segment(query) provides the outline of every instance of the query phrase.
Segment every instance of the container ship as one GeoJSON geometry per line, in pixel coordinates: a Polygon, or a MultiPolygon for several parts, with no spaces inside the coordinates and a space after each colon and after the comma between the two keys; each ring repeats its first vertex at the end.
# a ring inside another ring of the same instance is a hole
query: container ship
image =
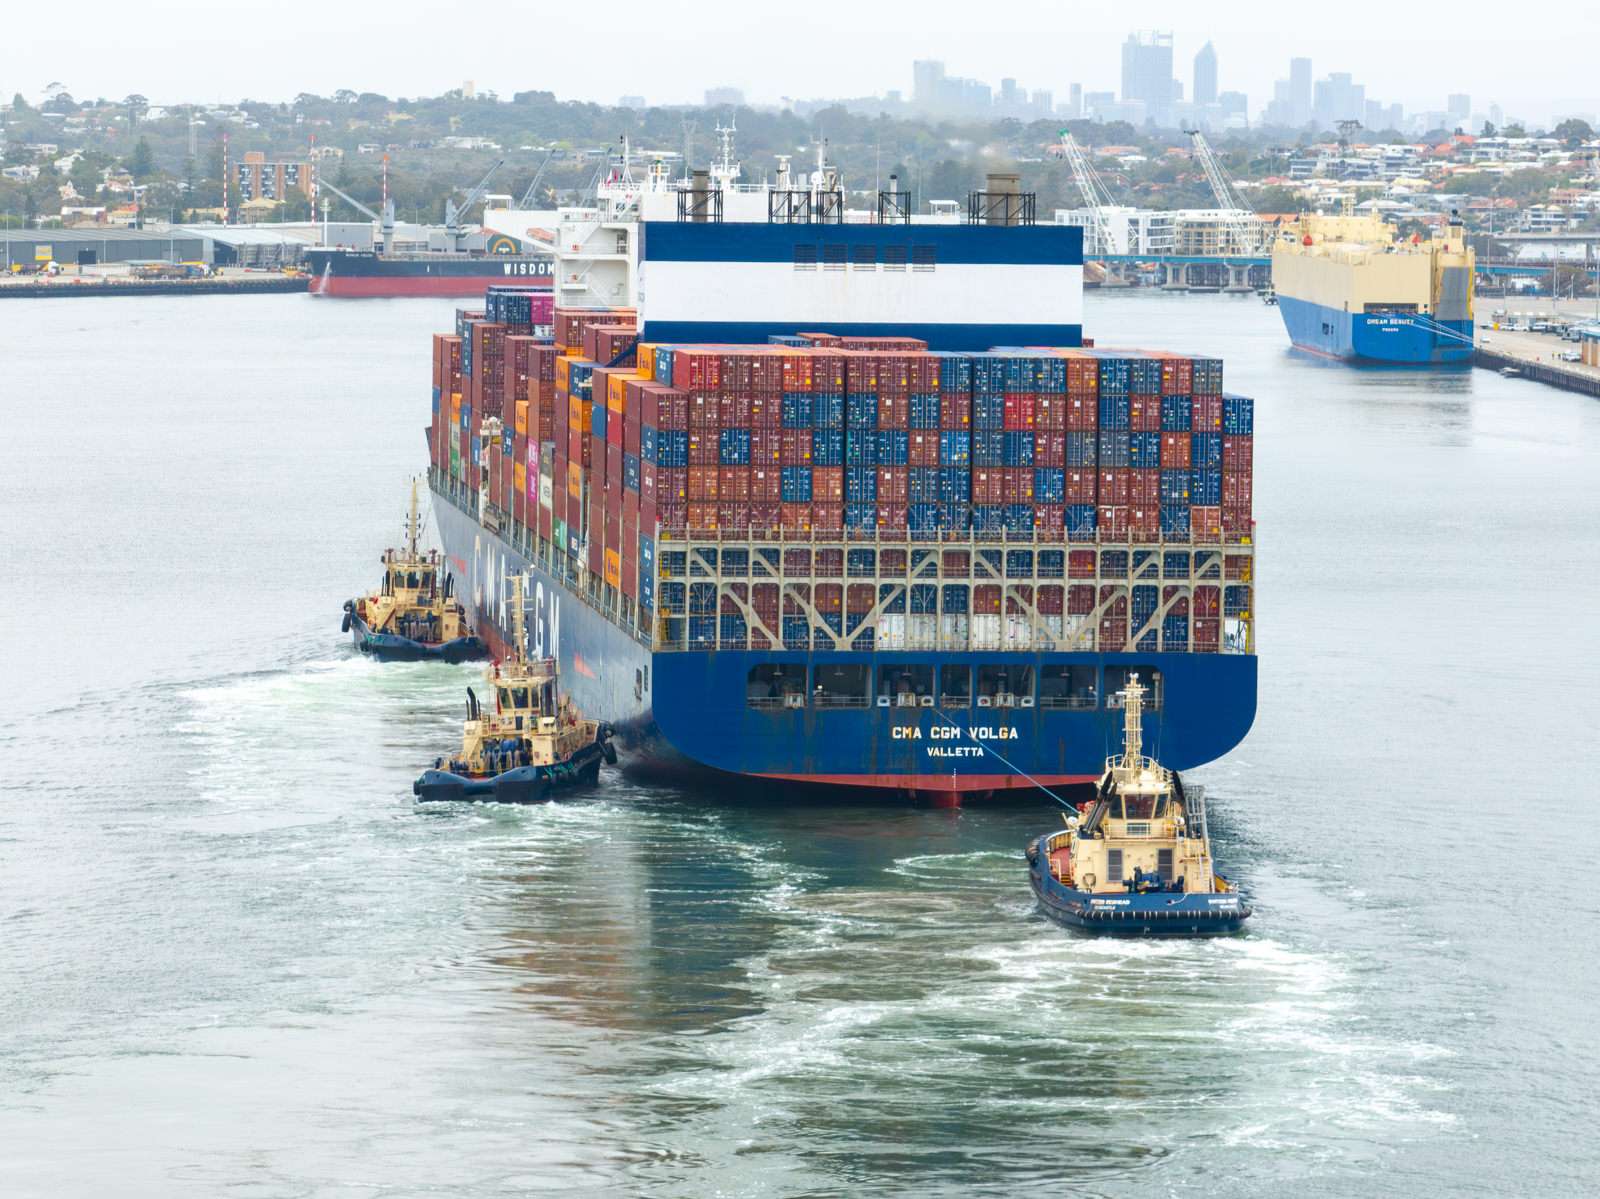
{"type": "Polygon", "coordinates": [[[1466,243],[1465,229],[1456,217],[1430,238],[1397,239],[1394,228],[1377,216],[1309,215],[1287,225],[1272,249],[1272,289],[1294,346],[1338,359],[1381,363],[1438,364],[1470,362],[1474,347],[1473,295],[1474,253],[1466,243]]]}
{"type": "Polygon", "coordinates": [[[554,658],[578,707],[613,726],[630,765],[910,793],[938,802],[1094,779],[1121,736],[1116,696],[1134,672],[1152,688],[1152,735],[1166,761],[1185,769],[1219,757],[1246,736],[1255,711],[1254,534],[1251,516],[1252,401],[1224,393],[1220,360],[1083,346],[1081,230],[1030,224],[1027,198],[1002,178],[950,220],[912,221],[892,183],[874,212],[848,213],[831,171],[746,188],[725,165],[715,188],[701,173],[682,186],[633,182],[625,168],[593,209],[497,214],[506,227],[541,223],[557,232],[557,286],[581,277],[608,302],[556,307],[551,338],[506,317],[516,295],[500,287],[433,341],[433,419],[427,430],[437,530],[463,596],[495,653],[507,653],[513,575],[531,579],[527,653],[554,658]]]}
{"type": "Polygon", "coordinates": [[[437,251],[394,252],[318,246],[303,251],[311,294],[335,297],[416,297],[481,298],[491,284],[517,283],[534,290],[551,288],[553,264],[548,255],[506,251],[437,251]]]}

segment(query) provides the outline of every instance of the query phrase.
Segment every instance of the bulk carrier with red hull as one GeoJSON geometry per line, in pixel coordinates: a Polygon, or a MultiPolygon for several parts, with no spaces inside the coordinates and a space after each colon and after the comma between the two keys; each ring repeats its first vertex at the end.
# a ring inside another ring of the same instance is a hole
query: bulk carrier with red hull
{"type": "Polygon", "coordinates": [[[511,284],[549,291],[552,283],[552,262],[548,255],[540,254],[427,251],[412,253],[318,247],[304,251],[310,294],[346,298],[413,297],[481,298],[492,284],[511,284]]]}
{"type": "Polygon", "coordinates": [[[875,213],[846,213],[836,180],[819,167],[810,179],[771,188],[631,186],[626,171],[599,211],[485,214],[519,237],[522,224],[552,226],[580,260],[586,230],[607,232],[591,264],[558,261],[558,278],[587,278],[601,303],[555,309],[553,339],[493,315],[509,310],[499,290],[434,341],[433,418],[428,430],[436,528],[477,628],[498,653],[509,647],[511,575],[528,575],[527,653],[554,658],[577,705],[614,728],[629,763],[954,799],[1094,779],[1121,733],[1117,694],[1134,671],[1152,688],[1150,726],[1165,761],[1182,770],[1219,758],[1248,734],[1256,703],[1251,400],[1223,394],[1221,361],[1184,355],[1083,348],[1081,230],[1031,224],[1026,199],[1003,185],[972,197],[964,222],[903,219],[894,187],[875,213]]]}

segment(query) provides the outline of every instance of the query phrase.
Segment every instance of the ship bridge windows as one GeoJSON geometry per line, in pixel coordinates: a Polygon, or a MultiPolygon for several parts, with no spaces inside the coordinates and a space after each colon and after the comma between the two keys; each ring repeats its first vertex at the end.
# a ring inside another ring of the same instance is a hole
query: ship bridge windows
{"type": "Polygon", "coordinates": [[[862,663],[818,665],[815,669],[812,699],[817,707],[863,708],[871,706],[871,674],[869,665],[862,663]]]}
{"type": "Polygon", "coordinates": [[[1162,708],[1164,696],[1164,683],[1161,671],[1151,665],[1132,665],[1106,666],[1104,674],[1104,690],[1107,708],[1121,708],[1123,704],[1120,693],[1126,686],[1131,675],[1137,674],[1139,683],[1147,689],[1142,704],[1147,711],[1162,708]]]}
{"type": "Polygon", "coordinates": [[[934,691],[934,666],[909,663],[880,664],[877,691],[879,706],[908,707],[932,706],[934,691]]]}
{"type": "Polygon", "coordinates": [[[982,665],[978,668],[977,691],[977,707],[1028,707],[1034,704],[1035,671],[1032,665],[1017,664],[982,665]]]}
{"type": "Polygon", "coordinates": [[[1095,709],[1098,705],[1098,684],[1096,668],[1092,665],[1046,664],[1040,670],[1039,707],[1047,709],[1095,709]]]}
{"type": "Polygon", "coordinates": [[[1390,314],[1413,315],[1419,311],[1417,303],[1377,301],[1365,303],[1363,311],[1368,314],[1390,314]]]}
{"type": "Polygon", "coordinates": [[[747,677],[747,707],[761,709],[776,709],[788,707],[804,707],[806,699],[806,667],[800,663],[764,663],[751,667],[747,677]]]}
{"type": "Polygon", "coordinates": [[[966,665],[944,665],[940,669],[939,706],[945,708],[970,708],[972,693],[972,676],[971,667],[966,665]]]}

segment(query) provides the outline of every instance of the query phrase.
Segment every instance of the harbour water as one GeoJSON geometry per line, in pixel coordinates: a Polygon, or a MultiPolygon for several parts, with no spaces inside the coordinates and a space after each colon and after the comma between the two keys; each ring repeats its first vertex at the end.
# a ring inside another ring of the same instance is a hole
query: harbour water
{"type": "Polygon", "coordinates": [[[763,787],[708,794],[646,787],[611,774],[598,794],[538,809],[414,810],[409,781],[456,738],[472,667],[371,664],[338,636],[339,609],[399,535],[408,474],[425,464],[428,333],[448,323],[449,302],[210,297],[7,305],[0,400],[9,448],[0,491],[11,613],[0,723],[0,1193],[10,1196],[982,1195],[1041,1185],[1095,1195],[1578,1194],[1600,1181],[1590,1126],[1597,1083],[1593,781],[1599,772],[1592,579],[1600,563],[1600,403],[1487,373],[1356,370],[1289,352],[1276,313],[1252,299],[1090,295],[1087,322],[1099,341],[1223,354],[1230,388],[1257,396],[1262,692],[1255,731],[1233,755],[1204,769],[1219,860],[1243,881],[1257,912],[1247,935],[1208,943],[1121,944],[1069,935],[1034,913],[1021,849],[1057,818],[1043,798],[949,812],[840,801],[776,807],[763,787]]]}

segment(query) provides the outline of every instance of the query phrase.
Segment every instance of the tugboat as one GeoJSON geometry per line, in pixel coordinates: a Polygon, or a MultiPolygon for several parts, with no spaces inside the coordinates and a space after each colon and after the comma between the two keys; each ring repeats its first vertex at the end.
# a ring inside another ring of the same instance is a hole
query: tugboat
{"type": "Polygon", "coordinates": [[[421,527],[418,504],[418,483],[413,479],[404,550],[387,549],[381,559],[385,573],[380,592],[345,602],[342,631],[350,633],[361,652],[383,660],[437,660],[459,662],[488,657],[487,644],[469,628],[463,605],[452,597],[453,579],[444,569],[438,550],[420,550],[421,527]]]}
{"type": "Polygon", "coordinates": [[[556,660],[526,658],[523,621],[523,575],[515,576],[511,659],[490,666],[485,679],[494,697],[493,711],[485,711],[470,687],[462,751],[449,760],[439,759],[413,783],[413,792],[419,801],[459,801],[533,803],[551,799],[555,790],[597,784],[601,760],[613,765],[618,761],[609,724],[583,719],[568,697],[559,692],[556,660]]]}
{"type": "Polygon", "coordinates": [[[1066,830],[1036,838],[1027,849],[1031,885],[1044,914],[1065,927],[1124,936],[1210,936],[1236,931],[1252,913],[1231,883],[1213,870],[1203,793],[1197,788],[1186,791],[1178,775],[1142,754],[1141,713],[1145,689],[1134,674],[1121,694],[1125,712],[1124,753],[1108,758],[1094,800],[1066,819],[1066,830]]]}

